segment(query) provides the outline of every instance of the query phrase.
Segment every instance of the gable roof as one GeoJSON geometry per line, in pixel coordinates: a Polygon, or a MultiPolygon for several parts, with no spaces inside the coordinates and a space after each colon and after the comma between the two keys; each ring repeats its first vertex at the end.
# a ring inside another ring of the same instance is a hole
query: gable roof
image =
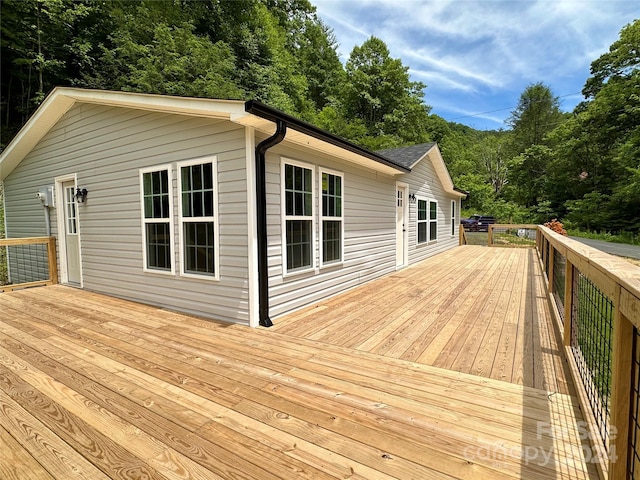
{"type": "Polygon", "coordinates": [[[57,87],[47,97],[37,110],[0,155],[0,181],[7,177],[38,143],[73,106],[79,103],[95,104],[138,109],[149,111],[228,120],[237,124],[254,128],[271,136],[275,130],[274,117],[285,121],[289,129],[285,140],[323,153],[333,155],[351,162],[386,174],[393,175],[410,172],[409,168],[385,156],[372,152],[316,127],[258,102],[247,102],[235,100],[220,100],[112,91],[93,90],[64,87],[57,87]]]}
{"type": "Polygon", "coordinates": [[[413,168],[436,144],[434,142],[420,144],[396,148],[379,150],[375,152],[383,155],[410,169],[413,168]]]}
{"type": "Polygon", "coordinates": [[[411,170],[421,161],[427,158],[432,164],[437,176],[446,192],[454,196],[463,197],[467,197],[467,192],[463,192],[454,186],[437,144],[433,142],[414,145],[390,149],[380,150],[376,152],[411,170]]]}

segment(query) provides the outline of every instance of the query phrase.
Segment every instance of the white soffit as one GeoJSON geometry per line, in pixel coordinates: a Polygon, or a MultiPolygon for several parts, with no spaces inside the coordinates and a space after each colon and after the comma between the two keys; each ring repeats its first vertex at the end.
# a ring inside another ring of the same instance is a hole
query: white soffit
{"type": "MultiPolygon", "coordinates": [[[[292,128],[288,128],[283,142],[290,142],[300,146],[306,147],[321,153],[327,154],[376,171],[390,175],[397,175],[405,172],[399,169],[389,166],[314,137],[298,131],[292,128]]],[[[263,133],[271,135],[275,132],[275,124],[271,121],[246,112],[244,115],[231,115],[231,120],[235,122],[246,126],[250,126],[263,133]]]]}

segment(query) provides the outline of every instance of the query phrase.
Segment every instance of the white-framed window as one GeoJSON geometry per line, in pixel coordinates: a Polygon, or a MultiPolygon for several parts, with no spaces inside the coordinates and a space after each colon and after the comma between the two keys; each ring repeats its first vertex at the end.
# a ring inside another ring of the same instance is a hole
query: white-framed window
{"type": "Polygon", "coordinates": [[[313,166],[283,158],[281,173],[283,181],[281,182],[282,186],[283,232],[284,246],[283,250],[285,273],[290,273],[306,271],[315,268],[314,244],[315,220],[314,212],[315,196],[314,192],[315,178],[313,166]]]}
{"type": "Polygon", "coordinates": [[[139,170],[141,196],[143,252],[143,270],[148,271],[174,274],[173,210],[173,197],[170,165],[164,165],[147,168],[139,170]]]}
{"type": "Polygon", "coordinates": [[[66,226],[66,230],[67,234],[77,234],[77,215],[75,193],[75,186],[65,188],[65,194],[64,192],[65,199],[66,219],[67,217],[66,226]]]}
{"type": "Polygon", "coordinates": [[[320,169],[320,175],[322,199],[320,216],[321,260],[321,266],[340,263],[343,261],[344,230],[343,213],[344,177],[342,173],[320,169]]]}
{"type": "Polygon", "coordinates": [[[417,198],[417,244],[432,242],[437,240],[437,201],[421,198],[417,198]]]}
{"type": "Polygon", "coordinates": [[[429,241],[431,242],[437,240],[437,224],[438,206],[437,201],[433,200],[429,200],[429,241]]]}
{"type": "Polygon", "coordinates": [[[455,237],[456,231],[456,201],[452,199],[451,204],[451,235],[455,237]]]}
{"type": "Polygon", "coordinates": [[[217,190],[217,161],[216,156],[185,161],[177,163],[180,237],[180,270],[182,275],[202,278],[219,279],[219,244],[217,190]]]}

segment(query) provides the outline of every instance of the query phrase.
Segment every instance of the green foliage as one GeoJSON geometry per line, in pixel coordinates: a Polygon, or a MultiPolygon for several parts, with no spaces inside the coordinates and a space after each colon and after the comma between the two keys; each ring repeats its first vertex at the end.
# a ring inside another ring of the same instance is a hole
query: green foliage
{"type": "Polygon", "coordinates": [[[584,238],[600,240],[616,243],[636,245],[640,245],[640,235],[629,232],[621,232],[617,234],[614,234],[610,232],[597,232],[574,229],[567,229],[567,234],[570,236],[574,236],[584,238]]]}
{"type": "Polygon", "coordinates": [[[610,51],[593,62],[591,68],[592,77],[587,80],[583,91],[589,99],[575,109],[573,117],[550,135],[555,147],[555,158],[553,162],[551,179],[556,186],[549,196],[553,203],[564,207],[568,220],[577,227],[589,230],[628,231],[636,233],[640,231],[640,133],[640,56],[638,52],[638,40],[640,36],[640,19],[622,29],[620,40],[611,45],[610,51]]]}

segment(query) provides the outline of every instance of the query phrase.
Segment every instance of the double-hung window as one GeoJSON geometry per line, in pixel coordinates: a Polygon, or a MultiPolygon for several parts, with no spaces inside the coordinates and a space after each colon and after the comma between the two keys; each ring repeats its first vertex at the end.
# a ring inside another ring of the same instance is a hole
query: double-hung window
{"type": "Polygon", "coordinates": [[[284,161],[282,165],[283,187],[283,193],[284,203],[283,207],[285,248],[284,249],[286,272],[304,271],[314,267],[314,185],[314,169],[304,164],[288,161],[284,161]]]}
{"type": "Polygon", "coordinates": [[[437,241],[437,214],[438,216],[437,208],[438,206],[436,201],[430,200],[429,203],[429,241],[437,241]]]}
{"type": "Polygon", "coordinates": [[[456,232],[456,202],[454,199],[451,203],[451,235],[454,236],[456,232]]]}
{"type": "Polygon", "coordinates": [[[321,170],[322,193],[321,230],[321,265],[325,265],[342,262],[343,249],[343,177],[340,173],[321,170]]]}
{"type": "Polygon", "coordinates": [[[437,240],[437,201],[418,198],[417,203],[417,243],[425,243],[435,241],[437,240]]]}
{"type": "Polygon", "coordinates": [[[171,171],[170,166],[163,166],[140,170],[141,195],[143,228],[144,270],[174,273],[173,258],[173,206],[171,188],[171,171]]]}
{"type": "Polygon", "coordinates": [[[217,207],[216,157],[201,159],[178,163],[178,172],[180,225],[181,239],[180,245],[181,255],[181,274],[218,279],[218,232],[217,207]]]}

